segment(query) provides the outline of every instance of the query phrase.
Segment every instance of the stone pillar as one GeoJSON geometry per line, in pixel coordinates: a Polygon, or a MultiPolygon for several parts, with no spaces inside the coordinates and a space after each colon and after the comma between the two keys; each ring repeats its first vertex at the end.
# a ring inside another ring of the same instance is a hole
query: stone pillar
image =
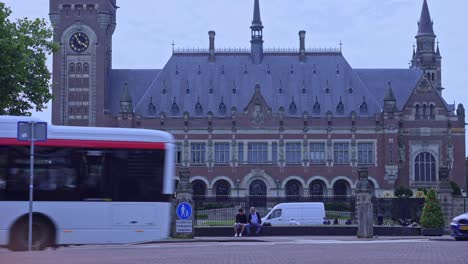
{"type": "Polygon", "coordinates": [[[444,217],[444,222],[446,227],[448,228],[454,215],[453,208],[453,190],[450,183],[448,178],[449,172],[448,167],[439,167],[439,181],[437,187],[437,191],[438,197],[442,210],[444,217]]]}
{"type": "Polygon", "coordinates": [[[358,172],[359,176],[355,192],[356,192],[356,214],[358,227],[357,234],[357,238],[373,238],[374,234],[373,229],[373,214],[372,193],[369,185],[368,174],[368,168],[359,168],[358,172]]]}
{"type": "Polygon", "coordinates": [[[194,238],[194,233],[195,209],[192,194],[193,194],[192,187],[189,180],[190,174],[190,170],[186,167],[181,167],[179,171],[180,180],[176,191],[177,195],[174,201],[172,209],[172,238],[194,238]]]}

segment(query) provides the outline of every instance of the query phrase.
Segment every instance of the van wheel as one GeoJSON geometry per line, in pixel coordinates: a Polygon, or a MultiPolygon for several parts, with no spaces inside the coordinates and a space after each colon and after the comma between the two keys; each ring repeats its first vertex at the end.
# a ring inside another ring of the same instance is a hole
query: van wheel
{"type": "MultiPolygon", "coordinates": [[[[45,218],[37,216],[33,216],[32,233],[32,250],[43,250],[52,244],[53,240],[53,228],[45,218]]],[[[13,227],[11,231],[9,248],[14,251],[28,251],[28,217],[22,217],[13,227]]]]}

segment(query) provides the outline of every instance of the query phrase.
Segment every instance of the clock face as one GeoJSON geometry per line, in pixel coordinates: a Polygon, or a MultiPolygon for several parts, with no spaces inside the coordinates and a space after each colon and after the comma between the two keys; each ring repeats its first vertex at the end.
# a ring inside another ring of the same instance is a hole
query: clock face
{"type": "Polygon", "coordinates": [[[76,52],[82,52],[86,51],[89,45],[89,39],[87,35],[85,33],[81,32],[76,32],[78,33],[75,33],[71,36],[69,44],[71,49],[76,52]]]}

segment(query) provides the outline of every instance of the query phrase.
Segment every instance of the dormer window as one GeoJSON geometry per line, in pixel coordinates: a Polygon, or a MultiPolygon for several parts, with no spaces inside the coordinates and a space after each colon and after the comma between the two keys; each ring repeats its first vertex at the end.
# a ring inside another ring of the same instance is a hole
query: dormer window
{"type": "Polygon", "coordinates": [[[172,115],[178,115],[180,111],[180,109],[177,103],[176,104],[176,99],[174,96],[174,100],[171,108],[172,115]]]}
{"type": "Polygon", "coordinates": [[[337,106],[336,108],[336,112],[339,114],[344,114],[344,105],[342,101],[342,99],[340,96],[340,101],[337,106]]]}
{"type": "Polygon", "coordinates": [[[220,115],[225,115],[227,111],[227,108],[225,104],[224,105],[223,96],[221,99],[221,102],[219,106],[219,110],[218,110],[220,115]]]}
{"type": "Polygon", "coordinates": [[[361,105],[360,106],[360,113],[363,114],[367,114],[368,112],[368,106],[365,100],[365,97],[363,97],[363,101],[361,105]]]}
{"type": "Polygon", "coordinates": [[[294,97],[292,97],[292,101],[290,105],[289,106],[289,112],[291,115],[295,115],[297,112],[297,106],[294,100],[294,97]]]}
{"type": "Polygon", "coordinates": [[[313,113],[316,114],[320,114],[321,110],[320,103],[318,101],[318,97],[316,97],[316,101],[313,106],[313,113]]]}
{"type": "Polygon", "coordinates": [[[195,113],[198,115],[202,115],[203,113],[203,108],[199,100],[199,97],[197,103],[195,106],[195,113]]]}

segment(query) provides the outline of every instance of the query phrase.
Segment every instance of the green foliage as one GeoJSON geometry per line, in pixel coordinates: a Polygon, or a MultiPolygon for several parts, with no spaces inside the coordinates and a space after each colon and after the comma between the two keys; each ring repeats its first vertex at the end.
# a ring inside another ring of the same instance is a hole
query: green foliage
{"type": "Polygon", "coordinates": [[[425,188],[418,188],[417,190],[423,193],[425,197],[427,194],[428,190],[425,188]]]}
{"type": "Polygon", "coordinates": [[[462,195],[461,190],[459,186],[456,182],[452,181],[450,181],[451,186],[453,190],[452,194],[456,196],[460,196],[462,195]]]}
{"type": "Polygon", "coordinates": [[[329,203],[325,203],[325,207],[326,211],[350,211],[351,209],[350,205],[348,203],[342,202],[327,202],[329,203]]]}
{"type": "Polygon", "coordinates": [[[420,223],[423,228],[444,228],[444,222],[442,210],[436,195],[436,191],[434,189],[430,189],[427,194],[420,223]]]}
{"type": "Polygon", "coordinates": [[[412,190],[403,186],[400,186],[396,188],[394,192],[394,196],[399,198],[403,198],[412,197],[413,195],[413,194],[412,190]]]}
{"type": "Polygon", "coordinates": [[[30,20],[26,18],[20,19],[14,22],[10,21],[11,10],[4,3],[0,2],[0,115],[30,115],[35,106],[36,111],[42,111],[46,106],[47,102],[51,100],[52,96],[49,89],[49,83],[51,75],[46,65],[47,55],[49,55],[58,49],[58,45],[52,41],[53,32],[47,25],[44,19],[40,19],[30,20]]]}

